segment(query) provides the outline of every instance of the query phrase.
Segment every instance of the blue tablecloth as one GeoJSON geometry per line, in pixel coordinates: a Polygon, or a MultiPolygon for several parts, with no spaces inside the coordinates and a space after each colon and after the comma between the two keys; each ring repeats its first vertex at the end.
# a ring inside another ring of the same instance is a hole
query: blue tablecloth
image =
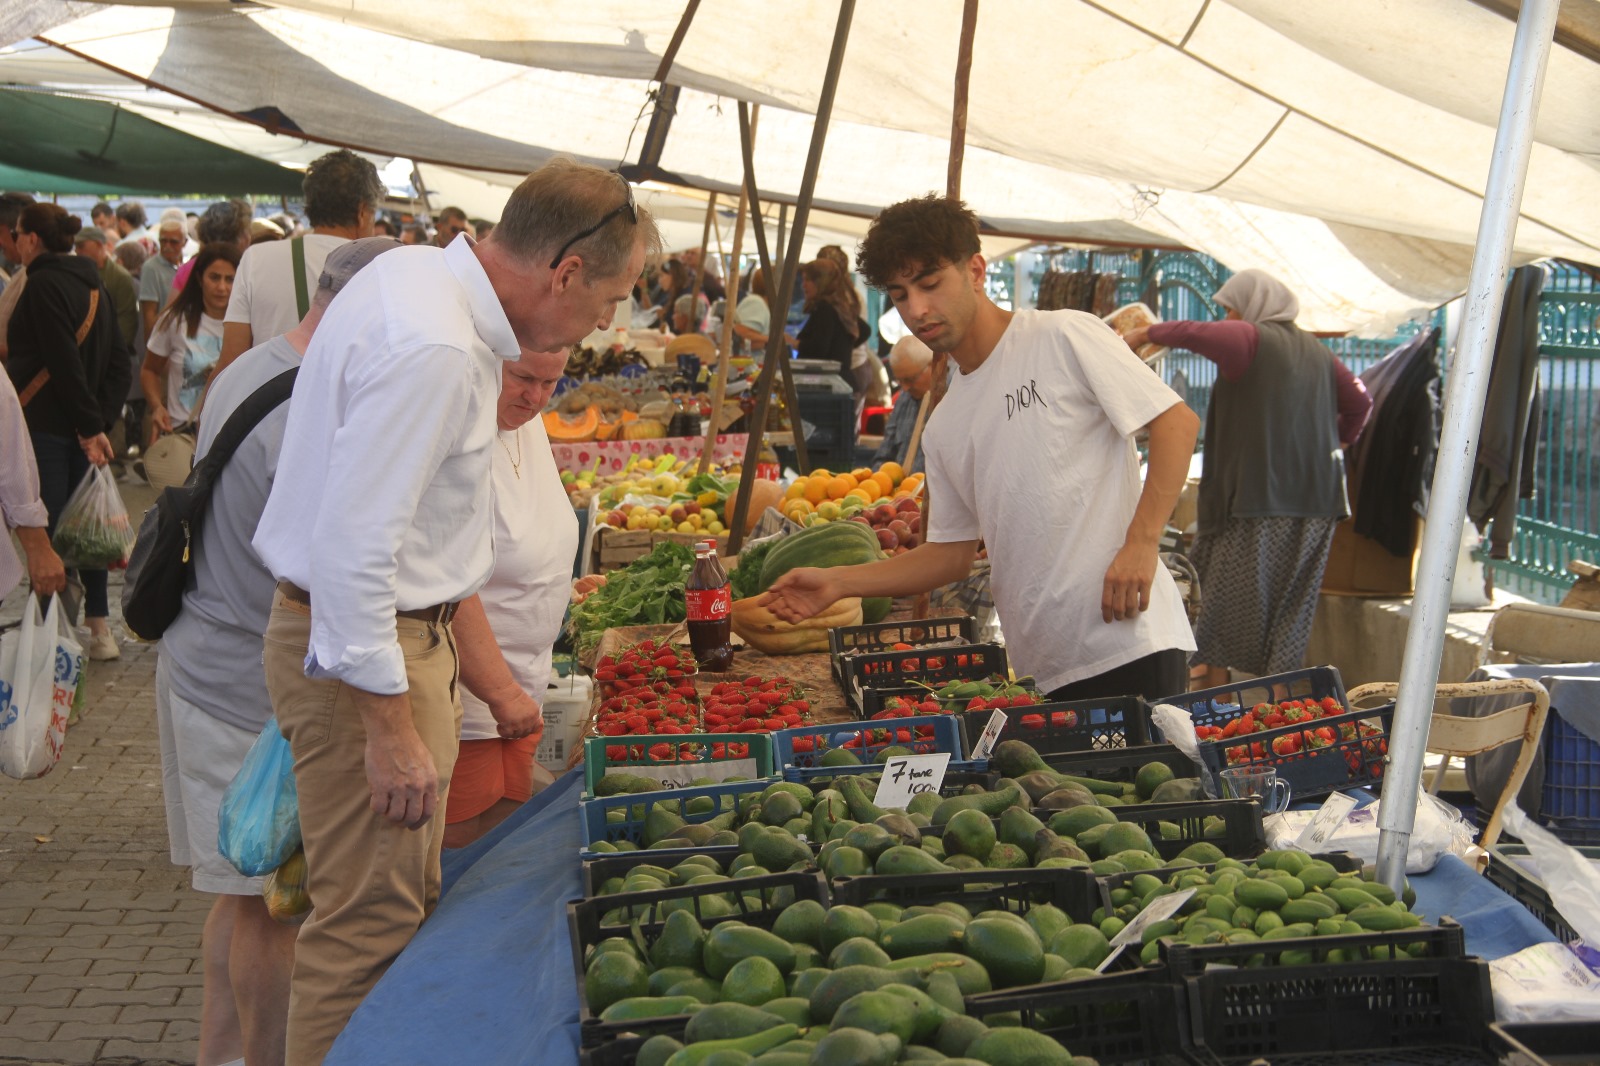
{"type": "MultiPolygon", "coordinates": [[[[583,774],[570,771],[475,846],[445,855],[445,893],[435,913],[358,1010],[326,1060],[326,1066],[350,1066],[472,1063],[476,1066],[576,1063],[578,1046],[577,997],[565,917],[565,901],[581,895],[577,809],[583,774]]],[[[1416,910],[1430,921],[1447,914],[1464,926],[1468,951],[1491,960],[1554,937],[1519,904],[1458,859],[1447,855],[1431,873],[1410,878],[1417,894],[1416,910]]]]}

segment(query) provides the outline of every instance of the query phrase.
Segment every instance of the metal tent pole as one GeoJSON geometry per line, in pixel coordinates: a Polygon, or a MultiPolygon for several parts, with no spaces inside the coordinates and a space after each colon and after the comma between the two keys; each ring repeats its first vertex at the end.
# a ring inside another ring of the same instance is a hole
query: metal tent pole
{"type": "Polygon", "coordinates": [[[1480,432],[1493,349],[1504,299],[1506,280],[1532,144],[1534,123],[1559,6],[1558,0],[1522,0],[1486,188],[1457,356],[1450,368],[1442,434],[1402,666],[1384,786],[1385,801],[1379,815],[1378,878],[1398,892],[1402,886],[1446,628],[1454,570],[1480,432]]]}

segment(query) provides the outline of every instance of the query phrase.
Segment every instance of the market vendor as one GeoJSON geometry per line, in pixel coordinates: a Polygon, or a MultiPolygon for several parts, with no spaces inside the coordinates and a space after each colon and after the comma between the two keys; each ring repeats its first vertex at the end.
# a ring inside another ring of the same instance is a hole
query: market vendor
{"type": "Polygon", "coordinates": [[[495,709],[543,696],[551,674],[553,644],[559,635],[570,592],[571,575],[578,544],[578,523],[560,478],[540,414],[566,369],[567,350],[559,349],[503,364],[496,415],[498,445],[491,453],[494,567],[479,593],[463,602],[454,622],[462,659],[462,715],[460,747],[446,802],[444,848],[464,847],[500,823],[536,792],[534,756],[543,728],[512,739],[501,734],[495,709]]]}
{"type": "Polygon", "coordinates": [[[848,567],[795,569],[774,584],[765,603],[791,622],[817,614],[841,597],[900,596],[924,592],[969,576],[979,540],[989,548],[994,602],[1017,674],[1031,674],[1054,700],[1136,694],[1153,697],[1184,691],[1187,653],[1195,647],[1177,587],[1158,559],[1158,539],[1182,489],[1200,421],[1096,316],[1074,311],[1005,311],[987,298],[976,216],[959,202],[931,196],[890,206],[873,221],[856,261],[867,282],[886,290],[912,333],[935,352],[947,352],[958,367],[945,400],[928,421],[923,437],[931,502],[926,543],[885,561],[848,567]],[[1149,472],[1141,490],[1134,436],[1149,431],[1149,472]]]}
{"type": "Polygon", "coordinates": [[[1281,281],[1253,268],[1232,276],[1213,297],[1227,312],[1225,321],[1158,323],[1130,331],[1124,338],[1134,350],[1147,341],[1189,349],[1218,364],[1206,425],[1203,470],[1199,491],[1198,536],[1191,554],[1205,595],[1196,627],[1195,680],[1205,688],[1227,684],[1229,666],[1259,677],[1302,667],[1334,531],[1348,510],[1342,452],[1359,435],[1373,404],[1363,384],[1314,336],[1294,326],[1299,300],[1281,281]]]}

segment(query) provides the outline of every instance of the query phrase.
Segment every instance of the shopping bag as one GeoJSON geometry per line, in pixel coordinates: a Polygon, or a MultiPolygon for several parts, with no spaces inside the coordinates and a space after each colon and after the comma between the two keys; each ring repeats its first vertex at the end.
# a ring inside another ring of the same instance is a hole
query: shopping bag
{"type": "Polygon", "coordinates": [[[84,653],[65,623],[59,598],[53,594],[42,616],[37,598],[29,596],[20,626],[0,637],[0,771],[13,778],[32,779],[48,773],[60,758],[69,715],[83,673],[84,653]]]}
{"type": "Polygon", "coordinates": [[[290,858],[268,875],[262,887],[262,895],[270,916],[280,924],[297,925],[308,917],[311,905],[308,889],[308,869],[303,847],[296,850],[290,858]]]}
{"type": "Polygon", "coordinates": [[[69,498],[56,524],[52,546],[68,568],[102,569],[120,566],[126,561],[135,539],[135,531],[108,465],[92,466],[69,498]]]}
{"type": "Polygon", "coordinates": [[[221,854],[242,874],[253,877],[265,875],[283,864],[301,844],[296,785],[290,744],[282,737],[274,718],[270,718],[224,794],[220,810],[218,846],[221,854]]]}

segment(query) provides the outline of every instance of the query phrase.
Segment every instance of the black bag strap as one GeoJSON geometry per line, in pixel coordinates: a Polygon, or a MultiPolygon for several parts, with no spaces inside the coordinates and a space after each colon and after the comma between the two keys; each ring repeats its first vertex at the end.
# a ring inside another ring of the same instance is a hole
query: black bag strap
{"type": "Polygon", "coordinates": [[[307,269],[303,236],[298,236],[291,239],[291,251],[293,275],[296,297],[296,304],[299,318],[303,319],[308,312],[310,304],[309,297],[307,269]]]}
{"type": "Polygon", "coordinates": [[[231,413],[203,458],[193,468],[187,483],[192,488],[197,516],[203,508],[213,482],[227,464],[238,447],[265,417],[290,397],[299,367],[291,367],[261,385],[231,413]]]}

